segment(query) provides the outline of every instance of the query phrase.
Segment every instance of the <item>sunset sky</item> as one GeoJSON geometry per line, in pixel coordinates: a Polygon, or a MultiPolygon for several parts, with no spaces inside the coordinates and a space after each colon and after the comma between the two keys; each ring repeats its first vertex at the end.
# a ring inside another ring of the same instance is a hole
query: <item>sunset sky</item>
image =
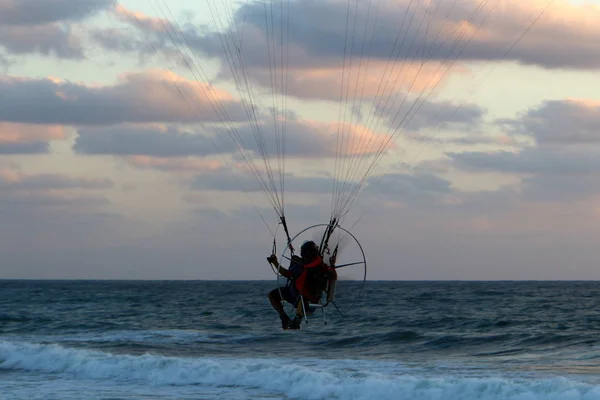
{"type": "Polygon", "coordinates": [[[285,125],[285,214],[292,234],[310,225],[329,222],[335,176],[352,177],[365,184],[342,222],[361,242],[369,263],[369,280],[600,279],[600,76],[600,1],[534,0],[295,0],[252,1],[174,0],[0,0],[0,278],[155,279],[276,279],[266,262],[276,230],[279,252],[286,243],[276,213],[245,160],[252,156],[259,174],[265,174],[265,164],[255,140],[256,128],[263,134],[275,180],[279,184],[276,131],[285,125]],[[368,169],[378,149],[388,148],[372,169],[368,169]],[[245,144],[241,153],[231,131],[245,144]],[[243,71],[229,67],[243,59],[243,71]],[[347,144],[339,147],[340,131],[347,144]],[[241,92],[239,83],[253,90],[241,92]]]}

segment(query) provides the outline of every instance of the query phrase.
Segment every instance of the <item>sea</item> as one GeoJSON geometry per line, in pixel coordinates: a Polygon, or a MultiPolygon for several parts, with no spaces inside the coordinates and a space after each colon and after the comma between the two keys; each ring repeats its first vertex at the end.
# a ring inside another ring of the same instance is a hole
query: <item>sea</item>
{"type": "Polygon", "coordinates": [[[600,400],[600,282],[411,282],[367,281],[361,293],[359,283],[339,281],[339,292],[352,295],[338,300],[350,306],[343,311],[330,306],[314,312],[299,330],[282,330],[280,320],[267,299],[267,293],[277,285],[275,281],[58,281],[0,280],[0,399],[237,399],[263,399],[550,400],[600,400]],[[349,301],[360,292],[361,296],[354,305],[349,301]]]}

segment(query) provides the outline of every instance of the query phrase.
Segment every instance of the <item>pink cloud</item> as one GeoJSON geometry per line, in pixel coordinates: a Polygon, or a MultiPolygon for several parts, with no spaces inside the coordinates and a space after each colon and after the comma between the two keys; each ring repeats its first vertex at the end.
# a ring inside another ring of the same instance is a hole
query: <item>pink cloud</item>
{"type": "Polygon", "coordinates": [[[6,75],[0,76],[0,92],[4,93],[0,101],[0,121],[27,123],[61,125],[108,125],[131,122],[136,123],[165,122],[196,123],[200,121],[213,121],[220,122],[223,118],[230,121],[246,120],[246,116],[241,104],[227,91],[213,86],[207,83],[185,78],[169,71],[152,69],[141,72],[131,72],[120,75],[115,84],[91,84],[77,83],[50,77],[43,79],[33,79],[6,75]],[[221,113],[217,114],[212,106],[220,107],[221,113]]]}
{"type": "Polygon", "coordinates": [[[0,178],[1,178],[3,182],[12,184],[15,183],[20,182],[23,178],[23,174],[19,171],[13,168],[9,168],[11,169],[0,169],[0,178]]]}
{"type": "Polygon", "coordinates": [[[40,125],[0,122],[0,144],[5,143],[27,143],[39,141],[58,140],[64,140],[67,136],[65,127],[56,125],[40,125]]]}
{"type": "Polygon", "coordinates": [[[587,109],[585,110],[593,111],[597,112],[600,111],[600,100],[590,99],[574,98],[570,97],[565,99],[565,101],[581,107],[587,109]]]}
{"type": "Polygon", "coordinates": [[[64,175],[48,173],[40,174],[30,174],[22,172],[20,168],[13,166],[0,167],[0,186],[11,190],[26,191],[46,191],[55,193],[67,190],[81,189],[90,190],[100,190],[112,188],[114,184],[111,179],[88,177],[72,177],[64,175]]]}
{"type": "Polygon", "coordinates": [[[113,13],[121,20],[129,23],[137,27],[142,30],[146,31],[165,32],[164,25],[170,22],[169,21],[159,18],[147,16],[144,13],[131,10],[120,4],[117,4],[113,9],[113,13]]]}
{"type": "Polygon", "coordinates": [[[125,157],[127,158],[125,159],[132,165],[139,168],[149,168],[172,172],[214,172],[223,170],[226,166],[223,161],[189,157],[185,158],[171,158],[155,157],[143,155],[125,157]]]}
{"type": "MultiPolygon", "coordinates": [[[[376,152],[378,149],[386,146],[390,138],[388,135],[380,135],[362,125],[334,122],[325,122],[305,120],[296,122],[300,130],[306,131],[308,135],[307,140],[313,140],[310,136],[315,138],[314,142],[321,142],[320,146],[328,156],[338,155],[349,156],[370,155],[376,152]],[[340,148],[338,148],[338,132],[341,132],[340,139],[340,148]]],[[[304,141],[301,137],[297,141],[304,141]]]]}
{"type": "MultiPolygon", "coordinates": [[[[271,83],[271,75],[287,77],[286,89],[288,94],[299,98],[310,99],[322,99],[339,101],[342,85],[344,90],[343,99],[348,99],[351,103],[354,99],[372,102],[375,97],[386,98],[391,95],[401,92],[419,93],[427,90],[431,90],[441,83],[444,70],[439,68],[439,63],[433,62],[422,65],[418,62],[408,62],[401,64],[396,64],[386,69],[386,62],[373,60],[369,64],[367,69],[366,61],[355,60],[354,65],[343,69],[337,65],[309,67],[291,67],[287,71],[277,70],[273,71],[257,68],[248,71],[249,77],[257,82],[262,86],[269,87],[271,83]]],[[[275,91],[282,93],[281,84],[275,91]]]]}
{"type": "Polygon", "coordinates": [[[186,115],[193,114],[208,114],[202,109],[210,109],[212,114],[211,102],[218,103],[234,102],[236,98],[230,93],[204,82],[199,82],[182,77],[171,71],[155,69],[151,69],[140,73],[125,73],[119,77],[119,85],[112,89],[132,101],[141,103],[147,107],[166,109],[167,112],[175,114],[180,113],[186,115]]]}

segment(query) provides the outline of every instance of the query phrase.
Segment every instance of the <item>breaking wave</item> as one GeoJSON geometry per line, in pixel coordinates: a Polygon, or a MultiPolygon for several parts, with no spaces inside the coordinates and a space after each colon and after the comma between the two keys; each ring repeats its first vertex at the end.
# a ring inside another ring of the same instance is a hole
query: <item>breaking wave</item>
{"type": "Polygon", "coordinates": [[[580,382],[564,377],[549,378],[525,376],[490,376],[489,372],[484,376],[447,375],[440,372],[428,373],[397,363],[366,360],[327,360],[255,358],[181,357],[170,357],[150,354],[134,355],[118,354],[92,350],[68,348],[57,344],[39,344],[22,342],[0,341],[0,370],[50,374],[67,379],[82,379],[105,380],[157,386],[188,386],[245,388],[259,391],[266,394],[284,396],[294,399],[398,399],[427,400],[455,399],[534,400],[600,400],[600,386],[580,382]]]}

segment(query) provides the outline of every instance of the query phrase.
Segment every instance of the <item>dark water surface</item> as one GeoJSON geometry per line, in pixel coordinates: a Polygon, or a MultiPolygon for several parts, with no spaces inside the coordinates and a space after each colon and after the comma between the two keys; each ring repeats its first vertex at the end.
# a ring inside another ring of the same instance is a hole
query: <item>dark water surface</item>
{"type": "MultiPolygon", "coordinates": [[[[0,281],[0,398],[39,399],[227,398],[472,399],[600,399],[600,282],[367,282],[360,302],[343,318],[331,307],[326,308],[327,326],[318,310],[299,331],[282,331],[277,316],[265,297],[275,282],[236,282],[0,281]]],[[[350,293],[351,282],[340,282],[340,293],[350,293]]]]}

